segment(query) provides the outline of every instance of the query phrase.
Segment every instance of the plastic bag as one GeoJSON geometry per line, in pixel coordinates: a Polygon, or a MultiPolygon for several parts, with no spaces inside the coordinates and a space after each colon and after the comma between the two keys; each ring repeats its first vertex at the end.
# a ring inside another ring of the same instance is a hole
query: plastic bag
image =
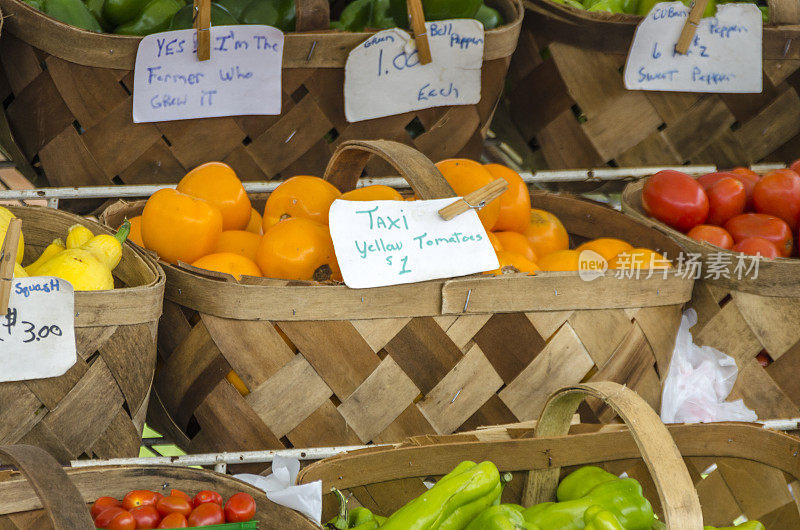
{"type": "Polygon", "coordinates": [[[664,423],[685,423],[735,421],[753,422],[757,420],[757,414],[747,407],[741,399],[733,402],[726,402],[738,375],[738,370],[734,358],[708,346],[698,346],[693,342],[690,330],[697,322],[697,314],[692,308],[684,312],[678,333],[669,371],[663,389],[661,409],[661,418],[664,423]]]}

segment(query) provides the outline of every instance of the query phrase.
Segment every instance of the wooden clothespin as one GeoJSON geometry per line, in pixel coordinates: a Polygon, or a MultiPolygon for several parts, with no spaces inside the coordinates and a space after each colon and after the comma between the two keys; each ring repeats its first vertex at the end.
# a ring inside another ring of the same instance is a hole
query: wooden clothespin
{"type": "Polygon", "coordinates": [[[5,316],[8,310],[9,300],[12,286],[12,282],[21,230],[22,220],[15,218],[10,221],[0,252],[0,316],[5,316]]]}
{"type": "Polygon", "coordinates": [[[689,48],[696,33],[697,29],[709,0],[694,0],[687,20],[684,26],[675,49],[680,54],[685,55],[689,48]]]}
{"type": "Polygon", "coordinates": [[[406,0],[412,34],[415,40],[418,52],[420,63],[424,65],[432,62],[432,58],[430,46],[427,33],[427,28],[425,22],[424,11],[422,5],[421,0],[406,0]]]}
{"type": "Polygon", "coordinates": [[[197,33],[197,57],[199,61],[205,61],[210,59],[210,27],[211,23],[210,0],[194,0],[194,18],[193,25],[197,33]]]}
{"type": "Polygon", "coordinates": [[[446,206],[438,211],[439,215],[445,220],[448,221],[465,212],[471,209],[478,210],[482,208],[490,202],[500,197],[508,188],[508,182],[502,178],[498,178],[485,186],[446,206]]]}

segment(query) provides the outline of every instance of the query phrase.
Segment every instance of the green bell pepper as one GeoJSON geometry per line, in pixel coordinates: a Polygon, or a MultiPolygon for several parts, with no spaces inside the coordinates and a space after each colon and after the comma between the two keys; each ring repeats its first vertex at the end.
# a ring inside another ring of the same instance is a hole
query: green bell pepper
{"type": "Polygon", "coordinates": [[[487,461],[479,464],[460,464],[457,468],[459,473],[452,472],[445,476],[430,489],[398,510],[381,526],[381,530],[437,530],[458,508],[469,504],[495,491],[500,481],[500,474],[493,463],[487,461]]]}
{"type": "MultiPolygon", "coordinates": [[[[194,5],[185,5],[178,11],[175,14],[172,18],[169,26],[169,30],[191,29],[193,27],[194,5]]],[[[238,20],[225,8],[215,2],[210,2],[211,26],[238,25],[238,20]]]]}
{"type": "MultiPolygon", "coordinates": [[[[421,0],[426,21],[430,21],[461,18],[474,18],[482,3],[482,0],[421,0]]],[[[389,13],[398,27],[405,28],[409,28],[409,21],[406,0],[390,0],[389,13]]]]}
{"type": "Polygon", "coordinates": [[[339,511],[336,517],[326,523],[325,528],[337,530],[374,530],[378,528],[386,521],[385,517],[374,515],[369,509],[362,507],[358,507],[352,510],[348,510],[347,505],[347,501],[339,489],[332,488],[333,493],[336,495],[339,503],[339,511]]]}
{"type": "Polygon", "coordinates": [[[584,466],[566,476],[559,484],[556,493],[556,497],[559,502],[574,500],[583,497],[596,486],[602,483],[619,480],[619,477],[596,466],[584,466]]]}
{"type": "Polygon", "coordinates": [[[250,4],[252,0],[215,0],[215,2],[228,11],[237,21],[240,20],[244,11],[250,4]]]}
{"type": "Polygon", "coordinates": [[[526,522],[522,514],[523,509],[521,506],[510,504],[500,504],[489,508],[485,510],[467,526],[465,530],[540,530],[539,526],[526,522]]]}
{"type": "Polygon", "coordinates": [[[617,517],[611,512],[599,506],[595,505],[588,508],[584,514],[585,530],[626,530],[619,521],[617,517]]]}
{"type": "Polygon", "coordinates": [[[102,28],[96,18],[92,14],[82,0],[44,0],[42,11],[49,16],[64,23],[86,30],[96,32],[102,32],[102,28]]]}
{"type": "Polygon", "coordinates": [[[148,4],[151,0],[105,0],[103,6],[102,14],[104,19],[111,25],[116,26],[126,23],[136,18],[148,4]]]}
{"type": "Polygon", "coordinates": [[[44,1],[42,0],[23,0],[23,2],[40,11],[44,12],[44,1]]]}
{"type": "Polygon", "coordinates": [[[759,521],[754,520],[752,521],[748,521],[737,526],[731,527],[720,527],[720,528],[709,526],[704,526],[704,530],[765,530],[765,526],[759,521]]]}
{"type": "Polygon", "coordinates": [[[395,27],[394,19],[388,15],[389,5],[389,0],[355,0],[346,6],[342,12],[339,20],[335,27],[346,31],[355,32],[362,32],[367,28],[386,29],[395,27]]]}
{"type": "Polygon", "coordinates": [[[256,24],[273,26],[285,32],[294,31],[296,22],[296,13],[294,0],[252,0],[243,11],[239,19],[242,24],[256,24]]]}
{"type": "Polygon", "coordinates": [[[184,5],[180,0],[151,0],[136,18],[126,23],[116,27],[114,32],[118,34],[133,35],[146,35],[167,30],[173,17],[184,5]]]}
{"type": "Polygon", "coordinates": [[[642,487],[635,479],[625,478],[598,484],[584,496],[577,499],[551,504],[544,508],[540,508],[536,506],[530,508],[523,513],[525,520],[548,530],[569,530],[584,528],[584,514],[590,507],[597,505],[610,512],[616,517],[626,530],[649,530],[655,521],[652,507],[649,502],[642,494],[642,487]]]}
{"type": "Polygon", "coordinates": [[[487,6],[483,2],[475,15],[475,19],[482,23],[486,31],[496,28],[504,24],[503,16],[495,9],[487,6]]]}

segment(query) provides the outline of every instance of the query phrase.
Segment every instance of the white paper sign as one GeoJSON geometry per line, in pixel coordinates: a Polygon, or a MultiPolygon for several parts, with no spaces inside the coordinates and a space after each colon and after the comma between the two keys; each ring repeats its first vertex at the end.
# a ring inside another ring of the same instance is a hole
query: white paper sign
{"type": "Polygon", "coordinates": [[[74,325],[74,294],[72,285],[64,280],[48,277],[13,278],[8,312],[0,318],[0,382],[46,378],[62,375],[76,363],[77,358],[74,325]]]}
{"type": "Polygon", "coordinates": [[[137,53],[134,73],[133,120],[137,123],[212,117],[246,115],[279,115],[281,110],[281,69],[283,53],[284,35],[279,29],[263,25],[211,26],[211,42],[210,61],[198,61],[196,55],[196,30],[190,29],[151,34],[141,40],[137,53]]]}
{"type": "Polygon", "coordinates": [[[674,50],[691,9],[680,2],[658,3],[637,28],[625,70],[625,87],[631,90],[646,90],[725,93],[760,93],[762,89],[762,15],[754,3],[735,3],[719,5],[716,17],[702,19],[692,43],[686,55],[679,54],[674,50]]]}
{"type": "Polygon", "coordinates": [[[353,122],[399,114],[416,110],[441,106],[477,104],[481,96],[481,71],[484,47],[484,29],[480,22],[469,18],[426,23],[433,62],[426,65],[421,65],[415,44],[408,33],[397,28],[381,31],[354,49],[348,56],[345,73],[345,114],[348,121],[353,122]]]}
{"type": "Polygon", "coordinates": [[[454,202],[453,198],[425,201],[357,201],[335,200],[330,210],[329,224],[337,258],[346,285],[352,288],[364,288],[411,283],[434,279],[456,277],[496,269],[500,264],[476,212],[471,210],[447,222],[439,216],[438,210],[454,202]]]}

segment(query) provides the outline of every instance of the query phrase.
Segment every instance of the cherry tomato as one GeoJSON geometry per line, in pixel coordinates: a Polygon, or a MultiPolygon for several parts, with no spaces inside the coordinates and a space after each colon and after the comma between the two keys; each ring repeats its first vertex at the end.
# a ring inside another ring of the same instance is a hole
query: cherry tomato
{"type": "Polygon", "coordinates": [[[709,202],[709,213],[707,221],[708,224],[721,226],[731,218],[744,212],[746,204],[746,194],[744,185],[738,180],[733,178],[722,178],[712,185],[706,190],[709,202]]]}
{"type": "Polygon", "coordinates": [[[151,505],[143,505],[132,508],[130,511],[136,521],[136,529],[155,529],[161,520],[161,516],[155,507],[151,505]]]}
{"type": "Polygon", "coordinates": [[[160,494],[147,490],[134,490],[127,493],[122,500],[122,505],[127,511],[139,506],[155,506],[159,498],[160,494]]]}
{"type": "Polygon", "coordinates": [[[645,211],[651,216],[680,231],[685,232],[694,227],[705,222],[709,212],[709,203],[707,195],[700,184],[694,179],[684,173],[672,170],[663,170],[654,175],[647,180],[643,188],[642,201],[645,211]]]}
{"type": "Polygon", "coordinates": [[[741,252],[750,255],[759,255],[762,257],[771,259],[780,257],[779,251],[775,244],[763,238],[745,238],[735,245],[732,250],[736,252],[741,252]]]}
{"type": "Polygon", "coordinates": [[[226,522],[225,517],[225,513],[221,505],[214,503],[203,503],[195,508],[188,517],[188,523],[189,527],[205,526],[210,525],[222,524],[226,522]]]}
{"type": "Polygon", "coordinates": [[[113,518],[117,515],[121,513],[126,512],[122,507],[116,506],[110,506],[101,511],[94,520],[96,528],[107,528],[113,518]]]}
{"type": "Polygon", "coordinates": [[[159,529],[178,528],[188,528],[188,522],[186,518],[183,514],[177,513],[173,513],[166,516],[161,522],[157,528],[159,529]]]}
{"type": "Polygon", "coordinates": [[[734,246],[734,241],[732,237],[725,229],[718,226],[713,226],[703,224],[705,225],[699,225],[691,229],[687,234],[689,237],[698,241],[703,241],[722,248],[730,250],[734,246]]]}
{"type": "Polygon", "coordinates": [[[196,507],[203,503],[212,502],[220,505],[221,507],[225,502],[220,494],[214,491],[207,490],[203,490],[196,494],[193,500],[193,506],[196,507]]]}
{"type": "Polygon", "coordinates": [[[114,516],[106,528],[109,530],[136,530],[137,526],[136,521],[131,513],[128,511],[123,510],[123,511],[114,516]]]}
{"type": "Polygon", "coordinates": [[[799,174],[800,174],[800,159],[793,161],[793,163],[788,168],[792,170],[799,174]]]}
{"type": "Polygon", "coordinates": [[[179,496],[175,496],[171,495],[158,501],[156,507],[159,513],[163,516],[165,516],[171,513],[180,513],[187,517],[188,517],[192,510],[191,501],[179,496]]]}
{"type": "Polygon", "coordinates": [[[738,167],[730,171],[730,173],[737,175],[740,181],[744,184],[747,195],[747,202],[746,211],[752,211],[753,207],[752,196],[755,185],[760,179],[762,177],[757,173],[748,168],[738,167]]]}
{"type": "Polygon", "coordinates": [[[189,496],[189,495],[182,491],[177,489],[171,489],[170,492],[170,496],[174,496],[181,497],[191,502],[193,498],[189,496]]]}
{"type": "Polygon", "coordinates": [[[225,518],[227,522],[246,522],[251,520],[255,516],[256,505],[253,497],[246,493],[241,492],[235,494],[229,498],[225,505],[225,518]]]}
{"type": "Polygon", "coordinates": [[[778,169],[763,177],[755,187],[753,195],[754,206],[757,212],[776,216],[784,220],[793,231],[797,228],[800,217],[800,175],[789,169],[778,169]]]}
{"type": "Polygon", "coordinates": [[[90,510],[92,518],[94,519],[104,510],[109,507],[115,506],[118,507],[122,507],[122,503],[118,500],[112,497],[105,496],[97,499],[90,510]]]}
{"type": "Polygon", "coordinates": [[[763,238],[775,244],[782,256],[787,257],[791,254],[793,246],[793,238],[792,233],[788,226],[783,220],[770,215],[754,213],[750,213],[737,216],[729,220],[724,227],[731,235],[737,243],[747,238],[763,238]]]}

